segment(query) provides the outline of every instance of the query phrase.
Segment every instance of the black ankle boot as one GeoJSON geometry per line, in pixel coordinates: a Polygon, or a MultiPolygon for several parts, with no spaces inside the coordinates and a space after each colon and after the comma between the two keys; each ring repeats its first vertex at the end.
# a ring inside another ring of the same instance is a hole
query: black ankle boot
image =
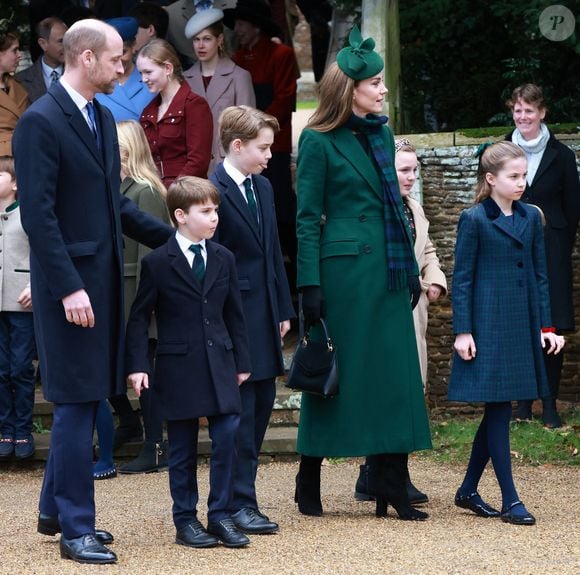
{"type": "Polygon", "coordinates": [[[131,415],[121,416],[119,424],[115,431],[113,449],[117,450],[123,445],[128,442],[139,442],[143,440],[143,429],[138,412],[132,410],[131,415]]]}
{"type": "Polygon", "coordinates": [[[137,458],[119,467],[120,474],[132,474],[149,473],[163,470],[168,467],[167,452],[167,441],[157,442],[145,441],[137,458]]]}
{"type": "Polygon", "coordinates": [[[542,418],[544,425],[549,428],[559,428],[562,426],[562,422],[557,412],[556,400],[553,396],[548,398],[543,398],[542,403],[543,407],[542,418]]]}
{"type": "Polygon", "coordinates": [[[429,502],[428,496],[424,493],[418,490],[413,484],[410,478],[409,470],[407,464],[406,469],[406,475],[405,484],[408,497],[411,505],[417,505],[429,502]]]}
{"type": "Polygon", "coordinates": [[[374,500],[374,496],[370,495],[368,491],[368,464],[366,463],[360,466],[359,475],[356,482],[354,496],[356,500],[361,501],[370,501],[374,500]]]}
{"type": "Polygon", "coordinates": [[[301,455],[299,471],[296,477],[296,487],[294,500],[298,505],[299,510],[303,515],[317,516],[321,516],[323,513],[320,490],[320,475],[322,458],[301,455]]]}
{"type": "Polygon", "coordinates": [[[386,499],[395,509],[400,519],[405,520],[426,520],[429,516],[428,514],[412,507],[407,491],[406,484],[406,474],[408,458],[408,454],[387,454],[385,458],[384,469],[384,486],[386,493],[386,499]]]}
{"type": "Polygon", "coordinates": [[[375,515],[378,517],[383,517],[387,516],[388,504],[385,474],[385,454],[368,456],[366,460],[367,464],[367,490],[370,497],[376,501],[375,515]]]}
{"type": "Polygon", "coordinates": [[[517,407],[513,415],[513,419],[517,420],[526,421],[532,421],[532,408],[533,400],[521,400],[517,402],[517,407]]]}

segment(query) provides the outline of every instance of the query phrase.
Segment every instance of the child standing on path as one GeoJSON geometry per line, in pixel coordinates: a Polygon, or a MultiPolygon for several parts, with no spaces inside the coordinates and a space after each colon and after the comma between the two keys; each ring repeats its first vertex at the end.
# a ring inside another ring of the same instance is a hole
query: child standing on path
{"type": "Polygon", "coordinates": [[[544,366],[542,347],[549,353],[558,353],[564,345],[564,339],[554,333],[551,322],[543,233],[540,213],[536,208],[518,201],[525,190],[527,162],[523,151],[511,142],[500,142],[486,148],[480,159],[475,205],[461,213],[458,227],[452,292],[455,351],[448,395],[450,401],[485,402],[484,415],[474,439],[470,460],[465,477],[455,497],[455,504],[484,517],[500,517],[503,521],[518,525],[534,525],[535,519],[520,500],[513,481],[510,454],[509,427],[512,400],[525,400],[550,395],[544,366]],[[502,493],[502,508],[501,513],[486,503],[477,492],[478,483],[490,458],[502,493]]]}
{"type": "Polygon", "coordinates": [[[249,544],[249,539],[235,527],[232,518],[232,481],[236,454],[235,443],[241,408],[239,387],[250,375],[250,356],[234,257],[229,250],[211,241],[218,223],[219,193],[211,183],[201,178],[186,176],[177,179],[168,189],[167,202],[171,218],[178,230],[166,244],[144,257],[141,263],[141,278],[127,327],[126,371],[137,395],[149,387],[151,364],[149,357],[149,325],[154,311],[158,333],[152,400],[159,403],[161,417],[167,421],[169,452],[169,477],[177,544],[193,547],[213,547],[221,541],[226,547],[241,547],[249,544]],[[200,417],[207,417],[212,444],[210,464],[210,486],[208,502],[208,526],[206,531],[197,517],[197,442],[200,417]]]}
{"type": "Polygon", "coordinates": [[[276,393],[275,377],[284,373],[281,343],[290,326],[290,319],[295,316],[278,237],[273,189],[269,181],[261,175],[272,155],[270,149],[279,126],[275,118],[259,110],[240,105],[226,108],[220,116],[220,138],[227,156],[210,178],[221,193],[220,220],[215,239],[234,253],[249,336],[252,368],[252,377],[241,386],[242,412],[237,438],[237,457],[234,475],[233,518],[237,527],[246,533],[265,534],[278,532],[278,525],[261,512],[258,505],[255,486],[259,455],[274,403],[276,393]]]}
{"type": "Polygon", "coordinates": [[[26,459],[33,456],[35,449],[32,433],[34,396],[34,373],[33,360],[35,349],[30,282],[30,252],[28,239],[21,225],[19,204],[16,199],[17,187],[13,158],[4,155],[0,160],[0,458],[4,459],[15,455],[17,459],[26,459]]]}

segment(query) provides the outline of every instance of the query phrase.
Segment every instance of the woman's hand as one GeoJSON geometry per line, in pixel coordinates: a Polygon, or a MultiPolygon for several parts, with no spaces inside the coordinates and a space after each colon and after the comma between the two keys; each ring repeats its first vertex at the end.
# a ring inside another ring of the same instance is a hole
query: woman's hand
{"type": "Polygon", "coordinates": [[[552,353],[555,355],[559,353],[565,345],[565,341],[564,337],[551,332],[541,333],[541,344],[544,350],[548,344],[547,355],[552,353]]]}
{"type": "Polygon", "coordinates": [[[431,303],[436,301],[440,296],[442,292],[442,287],[436,284],[431,284],[428,289],[427,292],[427,297],[429,302],[431,303]]]}
{"type": "Polygon", "coordinates": [[[324,317],[322,292],[320,286],[306,286],[302,288],[302,311],[305,324],[305,328],[310,325],[319,321],[321,317],[324,317]]]}
{"type": "Polygon", "coordinates": [[[475,358],[476,354],[476,348],[474,340],[471,333],[457,334],[454,344],[454,349],[463,360],[469,361],[475,358]]]}

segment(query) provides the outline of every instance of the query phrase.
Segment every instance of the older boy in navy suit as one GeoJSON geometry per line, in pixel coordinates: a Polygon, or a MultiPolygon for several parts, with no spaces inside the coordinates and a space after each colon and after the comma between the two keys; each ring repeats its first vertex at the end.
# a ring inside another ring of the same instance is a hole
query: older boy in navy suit
{"type": "Polygon", "coordinates": [[[256,496],[255,484],[259,455],[275,398],[275,377],[284,373],[281,343],[290,326],[290,319],[295,317],[279,242],[275,212],[274,193],[268,180],[259,174],[265,169],[271,156],[270,148],[279,129],[278,121],[272,116],[247,106],[233,106],[225,109],[220,118],[220,138],[227,156],[210,178],[221,192],[220,223],[214,239],[232,251],[235,255],[244,312],[248,329],[252,367],[251,378],[241,385],[242,412],[237,438],[237,456],[234,476],[233,519],[237,527],[245,533],[260,534],[273,533],[278,530],[278,525],[260,512],[256,496]]]}
{"type": "Polygon", "coordinates": [[[203,179],[188,176],[177,179],[168,189],[167,206],[178,231],[166,244],[143,258],[140,283],[127,326],[126,372],[138,396],[148,385],[148,328],[153,311],[157,320],[158,336],[153,393],[160,406],[161,414],[167,422],[169,449],[169,476],[177,543],[193,547],[212,547],[220,541],[228,547],[239,547],[249,544],[249,539],[236,528],[231,518],[232,477],[235,459],[235,437],[239,422],[241,405],[238,386],[249,377],[250,365],[246,330],[234,258],[229,250],[210,241],[218,224],[219,193],[211,183],[203,179]],[[208,417],[212,449],[210,467],[210,491],[208,501],[208,526],[207,531],[197,518],[198,491],[196,478],[198,417],[208,417]]]}

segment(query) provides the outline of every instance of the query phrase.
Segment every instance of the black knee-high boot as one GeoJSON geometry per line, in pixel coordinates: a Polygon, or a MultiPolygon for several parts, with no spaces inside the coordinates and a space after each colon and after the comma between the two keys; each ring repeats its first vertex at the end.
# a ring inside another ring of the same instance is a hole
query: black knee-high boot
{"type": "Polygon", "coordinates": [[[428,514],[412,507],[406,487],[408,454],[382,454],[369,457],[369,492],[376,497],[376,516],[381,517],[386,516],[388,503],[394,507],[400,519],[407,520],[424,520],[428,518],[428,514]]]}
{"type": "Polygon", "coordinates": [[[317,516],[321,516],[323,512],[321,500],[320,477],[321,471],[322,457],[313,457],[302,455],[300,462],[299,471],[296,477],[295,501],[298,505],[299,510],[303,515],[317,516]]]}

